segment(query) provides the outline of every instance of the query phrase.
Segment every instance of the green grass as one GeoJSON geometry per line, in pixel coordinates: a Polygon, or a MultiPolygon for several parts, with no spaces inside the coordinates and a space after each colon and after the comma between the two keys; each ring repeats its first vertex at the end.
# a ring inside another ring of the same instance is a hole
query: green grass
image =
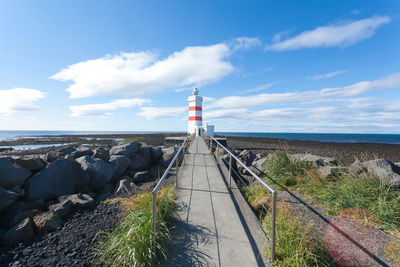
{"type": "Polygon", "coordinates": [[[386,187],[380,180],[366,173],[362,179],[353,177],[349,174],[344,173],[331,178],[323,178],[318,172],[310,163],[302,161],[290,161],[287,154],[280,152],[270,157],[265,167],[265,173],[281,184],[304,193],[323,206],[327,209],[328,214],[333,215],[341,214],[341,215],[352,218],[361,223],[372,226],[378,226],[388,230],[398,229],[400,226],[400,192],[386,187]]]}
{"type": "MultiPolygon", "coordinates": [[[[106,235],[105,239],[100,243],[96,251],[96,256],[100,265],[113,266],[152,266],[152,244],[153,240],[152,221],[152,195],[150,191],[142,194],[133,196],[129,198],[123,198],[112,200],[111,202],[120,201],[125,211],[124,218],[119,226],[113,231],[106,235]]],[[[170,221],[175,210],[175,196],[173,187],[169,187],[159,191],[157,199],[157,234],[155,246],[158,259],[166,258],[167,248],[170,242],[170,221]]]]}
{"type": "MultiPolygon", "coordinates": [[[[276,254],[274,266],[334,266],[330,258],[324,248],[320,240],[312,234],[311,226],[303,221],[298,217],[291,213],[288,204],[282,203],[278,203],[277,207],[276,228],[277,232],[276,241],[276,254]]],[[[263,228],[267,235],[271,237],[271,216],[270,212],[271,202],[271,194],[265,190],[262,186],[253,184],[247,187],[241,187],[242,193],[252,209],[260,219],[263,228]]],[[[270,258],[270,249],[266,253],[266,258],[270,258]]]]}

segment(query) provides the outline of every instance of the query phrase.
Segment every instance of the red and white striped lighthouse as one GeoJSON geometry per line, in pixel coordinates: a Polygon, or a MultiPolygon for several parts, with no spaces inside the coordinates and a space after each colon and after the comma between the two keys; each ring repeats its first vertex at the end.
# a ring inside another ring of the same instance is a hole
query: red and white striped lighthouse
{"type": "Polygon", "coordinates": [[[200,92],[195,87],[192,92],[192,96],[188,97],[189,106],[188,127],[188,132],[189,134],[193,134],[200,135],[200,131],[202,130],[202,106],[203,98],[197,94],[200,92]]]}

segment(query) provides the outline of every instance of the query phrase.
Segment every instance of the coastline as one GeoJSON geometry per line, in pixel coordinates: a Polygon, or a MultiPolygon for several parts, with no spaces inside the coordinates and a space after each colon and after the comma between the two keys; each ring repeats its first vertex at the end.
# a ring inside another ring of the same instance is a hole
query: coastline
{"type": "Polygon", "coordinates": [[[370,143],[350,143],[330,142],[308,141],[290,140],[271,138],[249,137],[240,137],[226,136],[228,146],[235,149],[241,150],[245,149],[250,150],[255,154],[263,152],[271,153],[278,151],[284,151],[290,154],[306,153],[320,156],[336,158],[342,165],[347,166],[353,163],[357,159],[363,161],[378,158],[385,158],[393,162],[400,162],[400,144],[370,143]]]}

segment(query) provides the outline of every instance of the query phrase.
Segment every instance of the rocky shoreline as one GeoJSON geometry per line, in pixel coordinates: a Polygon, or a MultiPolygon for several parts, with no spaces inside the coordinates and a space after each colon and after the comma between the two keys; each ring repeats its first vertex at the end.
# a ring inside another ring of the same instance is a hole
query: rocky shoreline
{"type": "Polygon", "coordinates": [[[65,266],[70,265],[89,266],[93,260],[94,237],[100,232],[111,230],[117,221],[120,210],[117,205],[108,205],[101,202],[107,198],[117,196],[127,196],[154,187],[159,172],[169,164],[178,149],[174,146],[162,149],[163,135],[132,137],[141,141],[122,142],[112,145],[83,145],[75,144],[49,150],[45,153],[35,151],[29,155],[0,156],[0,266],[65,266]],[[152,146],[143,141],[151,141],[152,146]]]}

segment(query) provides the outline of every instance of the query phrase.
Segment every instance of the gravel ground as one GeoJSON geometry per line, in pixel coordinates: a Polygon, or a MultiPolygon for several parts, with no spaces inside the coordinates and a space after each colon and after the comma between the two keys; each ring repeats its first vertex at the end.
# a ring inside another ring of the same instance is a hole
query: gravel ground
{"type": "Polygon", "coordinates": [[[26,245],[21,244],[17,247],[9,249],[0,247],[0,266],[91,266],[93,262],[94,249],[101,238],[101,234],[95,239],[97,233],[102,232],[110,232],[117,224],[119,216],[121,211],[117,204],[108,204],[100,203],[95,207],[76,215],[68,220],[60,230],[52,232],[40,237],[36,237],[32,244],[26,245]]]}
{"type": "Polygon", "coordinates": [[[349,165],[353,163],[356,158],[361,160],[379,158],[386,158],[394,162],[400,162],[400,145],[392,144],[364,143],[335,143],[311,141],[300,141],[264,138],[236,137],[227,137],[228,146],[237,149],[246,149],[250,150],[254,153],[267,152],[275,152],[279,150],[283,150],[290,154],[303,153],[315,154],[316,155],[335,158],[343,165],[349,165]]]}

